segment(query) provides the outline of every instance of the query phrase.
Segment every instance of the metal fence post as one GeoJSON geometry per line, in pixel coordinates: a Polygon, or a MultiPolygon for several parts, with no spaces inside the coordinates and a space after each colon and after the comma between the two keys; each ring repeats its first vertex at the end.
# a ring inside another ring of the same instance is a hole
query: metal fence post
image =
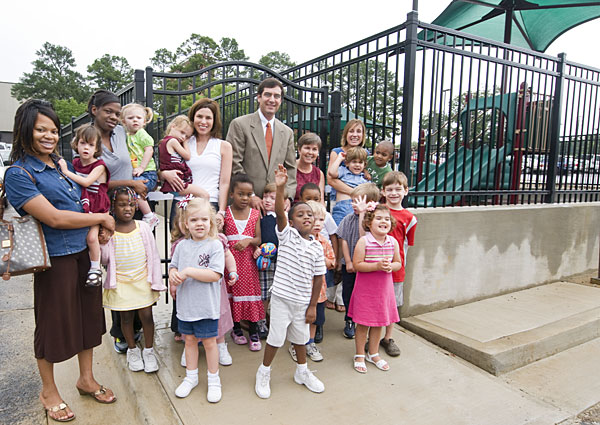
{"type": "Polygon", "coordinates": [[[336,90],[331,93],[330,108],[329,116],[331,125],[330,134],[330,149],[340,146],[341,132],[341,116],[342,118],[341,109],[341,92],[338,90],[336,90]]]}
{"type": "Polygon", "coordinates": [[[411,180],[410,171],[411,147],[412,139],[411,135],[413,126],[414,105],[415,93],[415,78],[416,58],[418,19],[418,13],[414,11],[407,14],[406,40],[404,72],[403,99],[402,108],[401,139],[399,169],[407,175],[410,184],[411,180]]]}
{"type": "Polygon", "coordinates": [[[328,130],[328,126],[330,121],[328,116],[329,94],[329,90],[328,86],[323,86],[323,95],[322,99],[325,106],[317,120],[319,124],[319,130],[321,141],[321,149],[319,155],[319,168],[326,173],[327,157],[327,153],[329,150],[329,144],[327,139],[329,131],[328,130]]]}
{"type": "Polygon", "coordinates": [[[556,202],[556,182],[560,132],[563,97],[564,74],[565,70],[566,56],[565,52],[558,55],[559,59],[557,66],[558,76],[556,81],[552,104],[551,117],[551,126],[549,145],[550,145],[548,163],[548,173],[546,185],[546,189],[548,192],[545,197],[545,203],[552,203],[556,202]]]}
{"type": "Polygon", "coordinates": [[[134,73],[134,103],[145,104],[144,75],[144,71],[142,70],[136,69],[134,73]]]}

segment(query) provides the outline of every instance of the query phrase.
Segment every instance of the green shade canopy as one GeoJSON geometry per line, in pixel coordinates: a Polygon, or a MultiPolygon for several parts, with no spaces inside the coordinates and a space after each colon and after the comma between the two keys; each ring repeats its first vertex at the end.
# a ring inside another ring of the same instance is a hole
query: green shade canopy
{"type": "Polygon", "coordinates": [[[455,0],[432,22],[433,24],[462,31],[474,35],[538,51],[544,52],[552,42],[562,34],[572,28],[593,19],[600,17],[600,1],[584,0],[455,0]]]}

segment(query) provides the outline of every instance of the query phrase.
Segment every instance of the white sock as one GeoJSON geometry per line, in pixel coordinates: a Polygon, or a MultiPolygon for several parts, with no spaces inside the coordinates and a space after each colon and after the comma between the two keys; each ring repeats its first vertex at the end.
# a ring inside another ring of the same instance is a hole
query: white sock
{"type": "Polygon", "coordinates": [[[90,270],[95,269],[95,270],[99,270],[100,268],[100,261],[90,261],[90,270]]]}
{"type": "Polygon", "coordinates": [[[266,366],[263,364],[261,364],[259,368],[261,371],[262,372],[269,372],[271,370],[271,366],[266,366]]]}
{"type": "Polygon", "coordinates": [[[216,373],[214,373],[214,374],[207,371],[207,375],[209,380],[212,378],[218,378],[219,376],[219,371],[218,369],[216,373]]]}
{"type": "Polygon", "coordinates": [[[153,352],[153,347],[149,347],[151,348],[145,348],[143,349],[144,353],[149,353],[153,352]]]}
{"type": "Polygon", "coordinates": [[[186,369],[186,377],[193,381],[197,383],[198,381],[198,370],[197,368],[193,370],[186,369]]]}
{"type": "Polygon", "coordinates": [[[297,371],[301,373],[307,370],[307,365],[306,363],[302,364],[297,363],[297,371]]]}
{"type": "Polygon", "coordinates": [[[143,218],[147,218],[147,219],[151,218],[154,214],[153,212],[149,212],[151,213],[144,214],[143,218]]]}

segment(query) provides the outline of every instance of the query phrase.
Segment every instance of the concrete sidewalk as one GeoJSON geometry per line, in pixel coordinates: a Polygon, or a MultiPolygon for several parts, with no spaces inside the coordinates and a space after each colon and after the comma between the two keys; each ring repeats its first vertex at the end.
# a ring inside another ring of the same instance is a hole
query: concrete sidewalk
{"type": "MultiPolygon", "coordinates": [[[[320,346],[325,359],[319,363],[309,362],[309,366],[325,384],[326,390],[321,394],[314,394],[294,383],[292,377],[295,366],[285,348],[279,352],[274,362],[272,376],[272,398],[263,401],[254,394],[254,376],[263,354],[250,352],[246,346],[235,346],[227,337],[234,364],[221,369],[223,400],[214,406],[206,401],[206,381],[204,352],[200,349],[200,384],[187,399],[176,399],[174,391],[186,372],[179,364],[183,344],[174,342],[169,326],[171,304],[165,304],[164,295],[155,309],[156,345],[161,368],[157,374],[133,373],[127,369],[125,356],[114,352],[111,338],[105,334],[103,344],[95,350],[94,365],[98,381],[114,390],[119,400],[113,405],[102,405],[77,393],[74,385],[78,375],[77,360],[73,359],[56,366],[56,379],[63,397],[77,415],[76,424],[204,424],[227,423],[266,424],[301,424],[317,421],[357,424],[377,422],[397,424],[554,424],[567,420],[600,400],[600,391],[581,391],[583,381],[600,381],[600,369],[595,361],[600,356],[600,342],[595,340],[499,377],[495,377],[397,326],[394,337],[403,351],[399,358],[389,359],[392,370],[383,373],[370,364],[366,375],[359,374],[352,369],[353,342],[342,337],[343,315],[328,309],[324,341],[320,346]]],[[[32,352],[33,319],[30,277],[19,277],[0,285],[1,310],[0,379],[0,424],[28,424],[47,423],[38,398],[40,384],[32,352]]],[[[583,423],[571,418],[571,423],[583,423]]]]}

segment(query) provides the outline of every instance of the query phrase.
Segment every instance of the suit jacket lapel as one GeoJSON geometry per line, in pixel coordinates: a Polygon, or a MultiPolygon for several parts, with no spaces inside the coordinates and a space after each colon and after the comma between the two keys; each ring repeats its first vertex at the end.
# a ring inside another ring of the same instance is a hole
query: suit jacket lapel
{"type": "Polygon", "coordinates": [[[262,124],[258,112],[255,112],[252,117],[251,126],[252,127],[251,132],[253,139],[260,153],[264,163],[264,164],[268,169],[268,157],[266,149],[266,144],[264,136],[264,132],[262,128],[262,124]]]}

